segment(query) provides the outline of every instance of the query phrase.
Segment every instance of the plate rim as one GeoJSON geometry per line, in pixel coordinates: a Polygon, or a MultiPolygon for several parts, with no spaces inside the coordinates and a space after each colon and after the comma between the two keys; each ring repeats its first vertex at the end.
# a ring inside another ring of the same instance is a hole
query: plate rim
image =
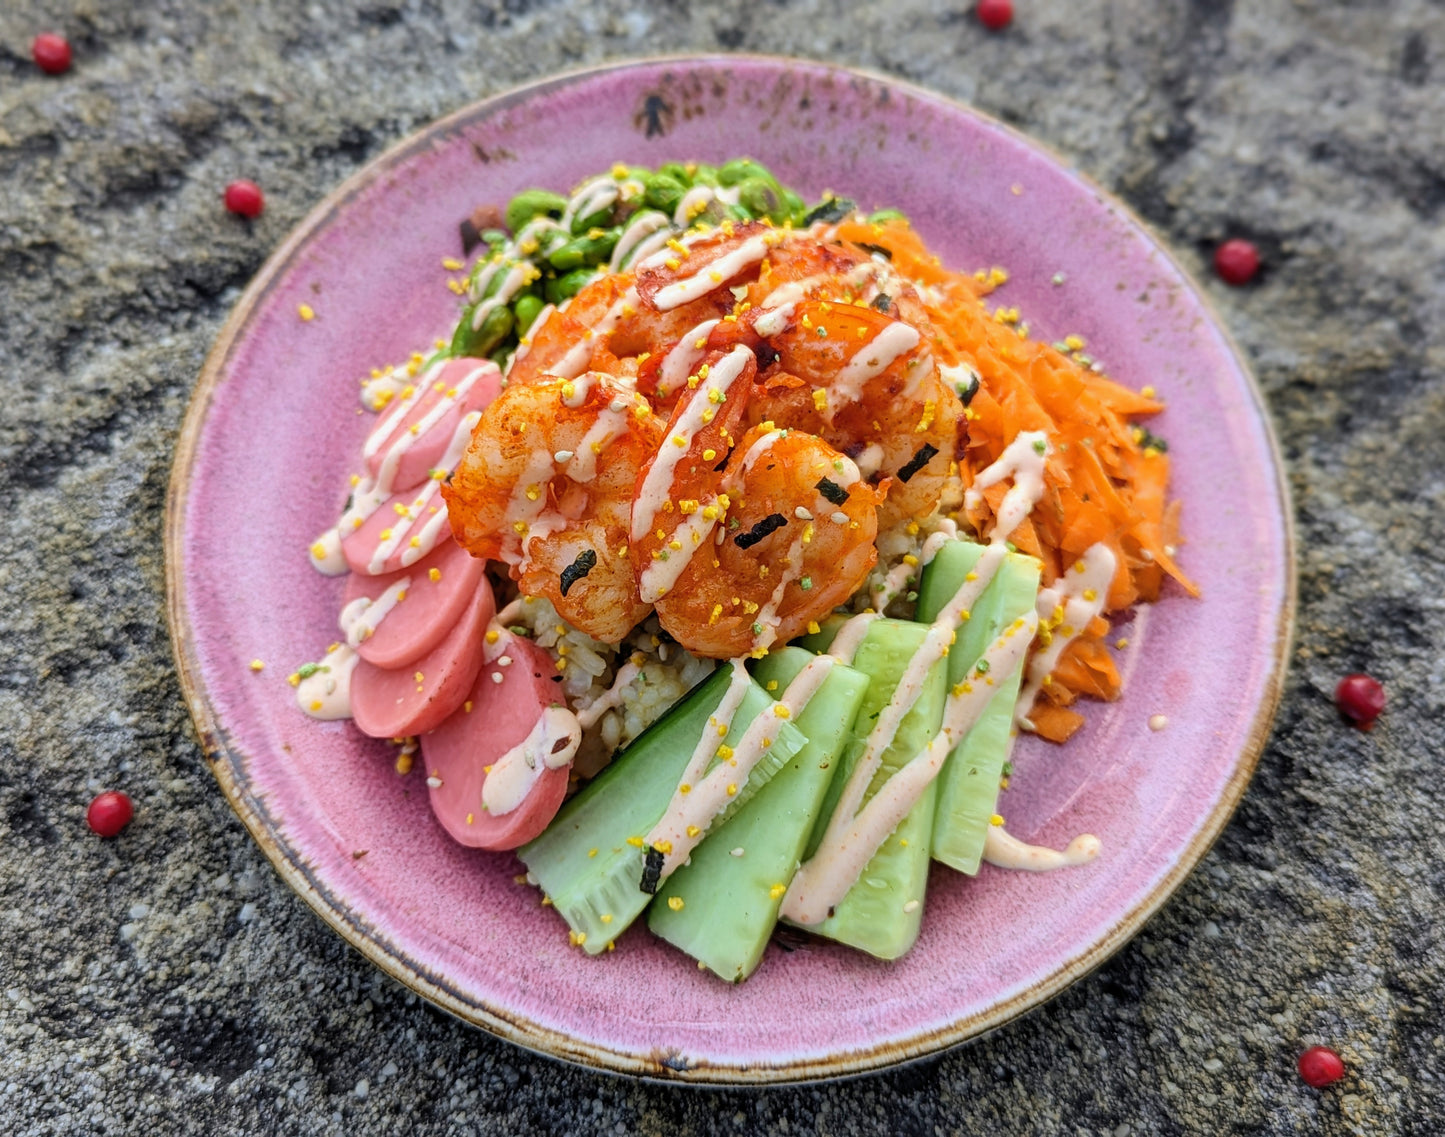
{"type": "Polygon", "coordinates": [[[683,52],[634,57],[562,71],[464,105],[401,138],[326,194],[270,253],[233,306],[204,361],[177,436],[167,491],[164,522],[166,616],[179,685],[203,752],[227,802],[283,880],[343,940],[394,980],[461,1020],[540,1055],[605,1073],[634,1075],[649,1080],[707,1085],[775,1085],[856,1076],[923,1059],[992,1031],[1046,1003],[1097,968],[1139,932],[1179,888],[1219,837],[1241,800],[1266,746],[1287,678],[1295,628],[1298,580],[1294,507],[1285,464],[1268,406],[1250,365],[1211,300],[1150,223],[1047,144],[958,99],[874,70],[803,58],[754,53],[683,52]],[[1241,375],[1266,443],[1283,526],[1284,584],[1269,674],[1239,757],[1213,808],[1188,844],[1147,895],[1114,922],[1106,934],[1039,981],[980,1012],[938,1028],[844,1053],[772,1063],[728,1063],[689,1058],[685,1065],[657,1052],[641,1055],[577,1039],[474,997],[466,997],[413,961],[376,944],[355,915],[277,835],[264,806],[238,776],[240,749],[212,708],[187,614],[184,556],[187,497],[203,428],[226,366],[255,309],[306,245],[350,200],[413,153],[471,120],[484,119],[553,90],[614,72],[670,66],[725,68],[741,62],[866,82],[983,122],[1049,159],[1134,226],[1191,289],[1241,375]]]}

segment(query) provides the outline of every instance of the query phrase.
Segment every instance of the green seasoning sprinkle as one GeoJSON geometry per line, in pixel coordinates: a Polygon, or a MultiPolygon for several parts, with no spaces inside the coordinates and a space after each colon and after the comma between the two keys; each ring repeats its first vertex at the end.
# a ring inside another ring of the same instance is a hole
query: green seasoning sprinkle
{"type": "Polygon", "coordinates": [[[833,460],[833,464],[835,471],[842,473],[845,469],[842,458],[833,460]]]}
{"type": "Polygon", "coordinates": [[[1033,441],[1033,448],[1037,454],[1042,455],[1046,454],[1047,450],[1047,441],[1040,439],[1033,441]]]}
{"type": "Polygon", "coordinates": [[[763,634],[763,625],[759,622],[755,622],[752,626],[752,631],[754,635],[759,636],[763,634]]]}
{"type": "Polygon", "coordinates": [[[979,674],[986,674],[990,669],[990,662],[985,658],[980,658],[975,665],[975,671],[979,674]]]}
{"type": "Polygon", "coordinates": [[[826,338],[828,333],[826,327],[820,325],[815,328],[817,336],[826,338]]]}
{"type": "Polygon", "coordinates": [[[1153,448],[1162,453],[1168,451],[1169,445],[1167,441],[1153,434],[1146,429],[1141,428],[1141,435],[1139,439],[1139,444],[1143,449],[1153,448]]]}
{"type": "Polygon", "coordinates": [[[813,582],[811,576],[804,576],[799,580],[800,588],[804,591],[810,591],[813,587],[813,582]]]}
{"type": "Polygon", "coordinates": [[[330,670],[319,663],[307,663],[297,669],[297,674],[301,679],[305,679],[322,670],[330,670]]]}
{"type": "Polygon", "coordinates": [[[521,636],[530,636],[532,633],[532,629],[522,625],[513,625],[507,629],[514,634],[521,636]]]}

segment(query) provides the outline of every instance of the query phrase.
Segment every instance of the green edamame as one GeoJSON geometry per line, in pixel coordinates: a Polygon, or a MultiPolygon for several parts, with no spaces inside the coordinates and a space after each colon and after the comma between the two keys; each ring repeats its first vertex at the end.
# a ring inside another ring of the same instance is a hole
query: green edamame
{"type": "Polygon", "coordinates": [[[663,173],[658,173],[650,178],[645,185],[645,201],[647,205],[671,216],[687,191],[685,184],[674,177],[663,173]]]}
{"type": "Polygon", "coordinates": [[[609,257],[618,240],[621,230],[615,227],[607,230],[593,230],[561,246],[547,256],[548,262],[561,274],[580,267],[600,264],[609,257]]]}
{"type": "Polygon", "coordinates": [[[756,218],[766,217],[779,225],[790,216],[791,210],[777,185],[770,179],[755,177],[737,183],[739,198],[738,203],[756,218]]]}
{"type": "Polygon", "coordinates": [[[730,187],[750,179],[761,178],[777,187],[777,180],[768,169],[752,159],[742,158],[726,162],[717,172],[719,185],[730,187]]]}
{"type": "Polygon", "coordinates": [[[546,303],[542,297],[534,294],[529,294],[521,297],[514,302],[512,306],[515,320],[514,328],[519,338],[526,335],[546,303]]]}
{"type": "Polygon", "coordinates": [[[506,223],[511,231],[515,233],[536,216],[541,215],[560,217],[567,207],[567,199],[552,191],[534,188],[518,194],[509,202],[505,214],[506,223]]]}
{"type": "Polygon", "coordinates": [[[479,328],[473,329],[473,324],[475,309],[468,309],[457,327],[449,351],[453,357],[463,356],[478,358],[487,356],[506,340],[513,330],[515,319],[512,311],[504,305],[498,305],[488,310],[479,328]]]}
{"type": "MultiPolygon", "coordinates": [[[[602,269],[585,267],[574,270],[556,279],[555,284],[556,299],[552,302],[558,303],[575,295],[594,280],[604,274],[602,269]]],[[[554,282],[549,282],[549,299],[551,299],[551,286],[554,282]]]]}

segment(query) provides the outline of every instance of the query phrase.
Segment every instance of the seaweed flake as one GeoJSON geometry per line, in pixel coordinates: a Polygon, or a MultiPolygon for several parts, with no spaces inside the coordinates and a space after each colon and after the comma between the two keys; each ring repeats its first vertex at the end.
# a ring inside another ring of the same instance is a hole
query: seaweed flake
{"type": "Polygon", "coordinates": [[[1153,434],[1145,428],[1139,428],[1141,433],[1138,439],[1138,445],[1144,449],[1153,448],[1162,453],[1168,453],[1169,445],[1165,439],[1153,434]]]}
{"type": "Polygon", "coordinates": [[[803,217],[803,226],[807,227],[818,221],[833,223],[840,221],[851,215],[857,208],[856,202],[850,199],[833,196],[828,196],[803,217]]]}
{"type": "Polygon", "coordinates": [[[886,315],[892,306],[892,299],[888,294],[880,292],[870,303],[870,307],[886,315]]]}
{"type": "Polygon", "coordinates": [[[562,596],[566,597],[571,587],[578,581],[586,577],[597,564],[598,560],[596,552],[590,548],[580,552],[572,564],[563,569],[560,575],[560,591],[562,596]]]}
{"type": "Polygon", "coordinates": [[[664,854],[654,846],[649,845],[646,850],[644,868],[640,883],[640,890],[650,895],[655,895],[660,884],[664,860],[664,854]]]}
{"type": "Polygon", "coordinates": [[[935,456],[939,453],[938,448],[925,443],[914,455],[905,466],[898,471],[899,480],[906,483],[925,466],[935,456]]]}
{"type": "Polygon", "coordinates": [[[849,492],[840,485],[823,476],[815,486],[822,496],[832,504],[840,506],[846,502],[850,496],[849,492]]]}
{"type": "Polygon", "coordinates": [[[763,540],[768,535],[786,525],[787,521],[781,513],[774,513],[757,522],[748,532],[736,534],[734,541],[738,548],[747,549],[763,540]]]}

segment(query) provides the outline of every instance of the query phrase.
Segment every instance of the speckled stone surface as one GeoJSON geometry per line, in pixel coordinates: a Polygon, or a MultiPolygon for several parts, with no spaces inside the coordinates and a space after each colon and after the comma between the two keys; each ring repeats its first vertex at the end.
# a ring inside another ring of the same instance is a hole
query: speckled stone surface
{"type": "Polygon", "coordinates": [[[873,14],[822,3],[682,5],[531,3],[113,5],[56,1],[0,9],[0,369],[9,383],[0,418],[0,1034],[0,1115],[13,1133],[647,1133],[1434,1134],[1445,1128],[1444,924],[1445,700],[1445,565],[1445,10],[1437,3],[1075,3],[1020,0],[1011,30],[987,35],[966,10],[898,0],[873,14]],[[1266,269],[1254,287],[1208,287],[1259,372],[1290,464],[1300,534],[1301,606],[1294,669],[1276,730],[1239,814],[1199,870],[1146,930],[1100,971],[1030,1017],[942,1058],[846,1083],[743,1093],[648,1085],[561,1067],[461,1026],[382,979],[281,885],[219,795],[188,726],[165,639],[160,539],[171,444],[204,354],[240,289],[285,232],[338,180],[410,129],[470,100],[565,67],[651,51],[718,48],[790,53],[868,66],[973,102],[1049,143],[1135,206],[1201,273],[1217,240],[1242,233],[1261,245],[1266,269]],[[1341,725],[1329,699],[1338,675],[1368,669],[1388,684],[1392,708],[1370,734],[1341,725]],[[106,786],[129,791],[139,811],[123,838],[102,844],[83,825],[85,802],[106,786]],[[1317,1041],[1340,1049],[1350,1074],[1324,1093],[1300,1084],[1293,1058],[1317,1041]],[[28,61],[30,37],[50,27],[69,34],[77,55],[69,76],[45,78],[28,61]],[[265,185],[269,209],[251,225],[222,214],[219,188],[238,175],[265,185]]]}

